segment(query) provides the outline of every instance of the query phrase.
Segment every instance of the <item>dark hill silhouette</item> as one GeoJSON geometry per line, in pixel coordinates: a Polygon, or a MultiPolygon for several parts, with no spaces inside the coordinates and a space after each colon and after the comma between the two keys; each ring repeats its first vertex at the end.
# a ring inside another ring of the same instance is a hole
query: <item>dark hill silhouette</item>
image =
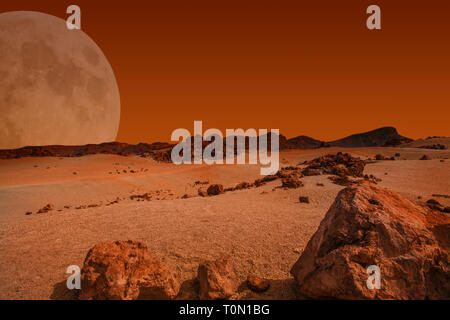
{"type": "Polygon", "coordinates": [[[166,156],[167,150],[171,149],[172,145],[167,143],[162,143],[158,142],[150,144],[144,143],[140,143],[135,145],[131,144],[116,142],[106,142],[108,143],[81,145],[77,146],[54,145],[42,146],[29,146],[21,148],[0,150],[0,159],[8,159],[26,157],[30,156],[31,157],[76,157],[94,154],[114,154],[126,156],[129,155],[138,155],[151,157],[161,161],[170,161],[170,154],[166,156]]]}
{"type": "MultiPolygon", "coordinates": [[[[129,155],[136,155],[153,158],[159,161],[170,161],[170,157],[171,149],[175,144],[157,142],[152,144],[140,143],[135,145],[131,144],[116,142],[107,142],[109,143],[82,145],[84,146],[63,146],[59,145],[43,146],[29,146],[17,149],[10,149],[0,150],[0,159],[8,159],[25,157],[29,156],[34,157],[54,156],[55,157],[75,157],[92,154],[114,154],[126,156],[129,155]]],[[[393,146],[412,141],[411,139],[401,136],[394,127],[384,127],[378,129],[363,133],[351,135],[341,139],[329,142],[320,141],[307,136],[300,136],[288,139],[284,135],[279,134],[279,144],[280,150],[295,149],[312,149],[331,146],[346,147],[370,147],[393,146]]],[[[204,148],[211,142],[207,141],[202,141],[202,148],[204,148]]],[[[270,149],[270,140],[271,131],[268,134],[268,148],[270,149]]],[[[245,139],[247,147],[249,139],[245,139]]],[[[226,141],[224,141],[224,148],[226,145],[226,141]]],[[[193,145],[193,138],[191,142],[193,145]]]]}
{"type": "Polygon", "coordinates": [[[291,149],[306,149],[317,148],[326,146],[326,143],[322,141],[314,139],[310,137],[302,135],[297,137],[288,139],[287,141],[291,149]]]}
{"type": "Polygon", "coordinates": [[[398,134],[396,128],[392,127],[384,127],[367,132],[351,135],[347,137],[333,141],[327,143],[332,146],[347,147],[376,147],[385,146],[387,142],[398,140],[401,144],[401,141],[413,141],[410,139],[402,136],[398,134]]]}

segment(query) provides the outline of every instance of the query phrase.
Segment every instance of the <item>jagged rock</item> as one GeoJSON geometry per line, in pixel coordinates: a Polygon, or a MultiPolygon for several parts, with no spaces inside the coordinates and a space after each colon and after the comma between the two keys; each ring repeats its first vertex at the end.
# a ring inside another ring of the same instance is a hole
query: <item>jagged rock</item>
{"type": "Polygon", "coordinates": [[[279,170],[276,175],[277,175],[277,177],[282,179],[284,178],[288,178],[292,176],[292,172],[287,171],[283,170],[279,170]]]}
{"type": "Polygon", "coordinates": [[[450,211],[450,207],[445,207],[440,203],[436,200],[432,199],[429,199],[426,203],[426,204],[430,209],[435,210],[442,212],[449,213],[450,211]]]}
{"type": "Polygon", "coordinates": [[[165,265],[149,251],[146,245],[140,242],[128,240],[130,241],[116,241],[100,243],[90,249],[85,259],[81,274],[81,287],[79,298],[84,300],[111,299],[129,300],[140,299],[172,299],[176,297],[180,289],[180,285],[173,272],[169,267],[165,265]]]}
{"type": "Polygon", "coordinates": [[[231,189],[235,190],[239,190],[246,189],[253,187],[251,186],[253,185],[247,182],[242,182],[240,183],[233,188],[231,189]]]}
{"type": "Polygon", "coordinates": [[[209,184],[209,181],[200,181],[198,180],[194,182],[194,186],[199,185],[204,185],[209,184]]]}
{"type": "Polygon", "coordinates": [[[202,197],[207,197],[208,195],[208,193],[203,189],[205,188],[199,188],[198,191],[198,195],[202,197]]]}
{"type": "Polygon", "coordinates": [[[327,178],[332,181],[335,184],[343,186],[348,186],[354,183],[354,181],[349,179],[348,176],[331,176],[327,178]]]}
{"type": "Polygon", "coordinates": [[[422,160],[431,160],[431,159],[428,155],[424,155],[419,159],[422,160]]]}
{"type": "Polygon", "coordinates": [[[299,177],[303,177],[303,174],[301,173],[302,169],[297,167],[289,166],[288,167],[284,167],[279,169],[279,170],[276,174],[277,177],[283,179],[283,178],[287,178],[295,176],[299,177]]]}
{"type": "Polygon", "coordinates": [[[310,240],[301,256],[291,269],[291,274],[295,277],[299,293],[310,298],[364,299],[450,299],[450,270],[448,250],[450,243],[448,235],[450,231],[450,218],[437,212],[418,206],[394,192],[378,188],[368,183],[345,188],[339,193],[316,232],[310,240]],[[369,289],[366,283],[369,276],[366,269],[373,264],[381,269],[381,289],[369,289]]]}
{"type": "Polygon", "coordinates": [[[302,203],[309,203],[309,197],[305,196],[300,196],[299,198],[299,202],[302,203]]]}
{"type": "Polygon", "coordinates": [[[305,176],[310,175],[325,174],[329,174],[342,176],[347,175],[357,177],[362,177],[365,165],[365,161],[364,161],[359,158],[352,157],[351,154],[338,152],[337,154],[328,154],[324,156],[319,157],[307,162],[308,165],[302,172],[305,176]]]}
{"type": "Polygon", "coordinates": [[[282,187],[285,188],[298,188],[302,186],[303,186],[303,184],[301,180],[297,177],[292,177],[288,178],[282,179],[282,187]]]}
{"type": "Polygon", "coordinates": [[[211,196],[216,195],[218,195],[224,193],[224,189],[223,185],[219,184],[212,184],[214,185],[210,185],[207,190],[207,194],[211,196]]]}
{"type": "Polygon", "coordinates": [[[254,184],[255,187],[259,187],[267,183],[268,182],[273,181],[279,178],[278,177],[277,175],[267,175],[262,178],[255,180],[253,184],[254,184]]]}
{"type": "Polygon", "coordinates": [[[308,167],[302,170],[302,174],[305,176],[313,176],[320,175],[322,174],[321,170],[317,169],[313,169],[313,168],[308,167]]]}
{"type": "Polygon", "coordinates": [[[249,289],[255,292],[263,292],[268,290],[270,286],[270,281],[251,274],[251,275],[248,276],[247,281],[247,285],[249,289]]]}
{"type": "Polygon", "coordinates": [[[42,208],[37,211],[37,213],[45,213],[49,211],[54,210],[54,205],[50,203],[48,204],[42,208]]]}
{"type": "Polygon", "coordinates": [[[377,183],[382,181],[382,179],[378,178],[371,174],[369,175],[365,174],[367,175],[364,175],[364,179],[372,183],[377,184],[377,183]]]}
{"type": "Polygon", "coordinates": [[[208,300],[211,299],[227,299],[237,293],[238,283],[235,271],[230,257],[226,256],[214,261],[207,261],[199,265],[197,278],[199,285],[199,295],[200,299],[208,300]]]}

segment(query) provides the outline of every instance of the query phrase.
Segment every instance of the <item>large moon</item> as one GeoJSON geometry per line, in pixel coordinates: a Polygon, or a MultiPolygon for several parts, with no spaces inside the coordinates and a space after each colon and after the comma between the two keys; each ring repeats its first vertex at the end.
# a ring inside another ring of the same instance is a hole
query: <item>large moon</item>
{"type": "Polygon", "coordinates": [[[0,14],[0,149],[6,149],[34,145],[75,145],[115,141],[120,119],[120,98],[117,83],[111,66],[99,47],[81,30],[69,30],[66,25],[66,21],[51,15],[28,11],[15,11],[0,14]]]}

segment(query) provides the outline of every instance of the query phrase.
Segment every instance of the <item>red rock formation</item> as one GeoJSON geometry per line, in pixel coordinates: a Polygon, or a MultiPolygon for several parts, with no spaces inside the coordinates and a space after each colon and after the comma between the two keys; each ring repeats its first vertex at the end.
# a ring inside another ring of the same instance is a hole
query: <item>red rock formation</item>
{"type": "Polygon", "coordinates": [[[312,298],[364,299],[450,299],[450,270],[448,250],[450,246],[450,219],[447,215],[418,206],[394,192],[380,189],[366,182],[361,185],[349,187],[341,191],[338,195],[299,259],[290,271],[297,283],[299,293],[312,298]],[[368,277],[367,268],[373,264],[381,269],[381,289],[369,289],[366,284],[368,277]]]}
{"type": "Polygon", "coordinates": [[[329,174],[341,176],[347,176],[362,177],[365,165],[365,162],[359,158],[352,157],[350,154],[338,152],[337,154],[328,154],[324,156],[319,157],[305,163],[308,165],[302,172],[305,176],[312,175],[325,174],[329,174]]]}
{"type": "Polygon", "coordinates": [[[297,177],[289,177],[291,178],[286,178],[282,179],[282,187],[285,188],[298,188],[302,186],[303,186],[303,184],[301,180],[297,177]]]}
{"type": "Polygon", "coordinates": [[[203,189],[205,188],[199,188],[198,191],[198,195],[202,197],[207,197],[208,195],[208,193],[203,189]]]}
{"type": "Polygon", "coordinates": [[[219,184],[212,184],[214,185],[210,185],[207,190],[207,194],[211,196],[218,195],[224,193],[224,189],[223,185],[219,184]]]}
{"type": "Polygon", "coordinates": [[[140,242],[128,240],[130,241],[116,241],[100,243],[91,248],[86,257],[81,273],[81,290],[79,295],[79,299],[87,299],[91,300],[104,299],[124,300],[143,299],[172,299],[176,297],[180,289],[180,285],[173,271],[152,254],[151,254],[146,245],[140,242]]]}
{"type": "Polygon", "coordinates": [[[439,211],[441,212],[450,213],[450,207],[445,207],[440,203],[437,201],[433,199],[429,199],[426,203],[426,204],[430,209],[439,211]]]}
{"type": "Polygon", "coordinates": [[[273,181],[279,178],[278,177],[277,175],[267,175],[262,178],[255,180],[253,184],[254,186],[259,187],[267,183],[268,182],[273,181]]]}
{"type": "Polygon", "coordinates": [[[198,275],[197,277],[199,285],[199,295],[200,299],[227,299],[237,293],[238,283],[234,267],[230,258],[226,256],[214,261],[207,261],[201,264],[198,268],[198,275]]]}
{"type": "Polygon", "coordinates": [[[37,211],[37,213],[45,213],[49,211],[54,210],[54,205],[50,203],[48,204],[42,208],[37,211]]]}

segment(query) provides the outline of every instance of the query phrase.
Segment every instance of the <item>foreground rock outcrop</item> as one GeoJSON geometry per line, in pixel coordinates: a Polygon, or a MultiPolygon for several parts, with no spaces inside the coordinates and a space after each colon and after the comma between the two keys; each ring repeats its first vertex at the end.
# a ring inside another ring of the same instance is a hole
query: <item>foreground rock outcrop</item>
{"type": "Polygon", "coordinates": [[[81,273],[81,287],[79,299],[91,299],[95,300],[100,299],[128,300],[141,299],[172,299],[176,297],[180,289],[180,285],[173,271],[152,254],[150,252],[145,244],[135,241],[114,241],[97,244],[88,251],[81,273]]]}
{"type": "Polygon", "coordinates": [[[313,298],[362,299],[450,299],[450,270],[448,249],[450,248],[450,218],[446,214],[418,206],[394,192],[377,188],[367,182],[361,185],[349,187],[340,192],[299,259],[290,271],[297,283],[299,294],[313,298]],[[369,289],[366,283],[369,276],[366,269],[372,265],[379,266],[381,273],[381,289],[369,289]]]}
{"type": "Polygon", "coordinates": [[[224,256],[215,261],[207,261],[199,265],[197,278],[199,285],[199,297],[204,300],[219,299],[227,299],[237,293],[238,286],[238,282],[233,263],[229,256],[224,256]]]}

